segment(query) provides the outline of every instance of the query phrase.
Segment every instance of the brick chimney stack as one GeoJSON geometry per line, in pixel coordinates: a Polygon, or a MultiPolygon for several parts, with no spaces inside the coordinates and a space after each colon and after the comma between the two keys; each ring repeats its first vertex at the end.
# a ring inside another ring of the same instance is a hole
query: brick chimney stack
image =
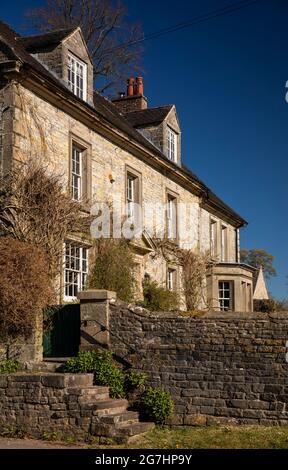
{"type": "Polygon", "coordinates": [[[144,92],[143,79],[142,77],[138,76],[135,81],[131,76],[127,81],[127,94],[121,93],[119,97],[112,100],[115,105],[119,111],[125,114],[130,112],[140,110],[147,109],[147,100],[144,96],[144,92]]]}

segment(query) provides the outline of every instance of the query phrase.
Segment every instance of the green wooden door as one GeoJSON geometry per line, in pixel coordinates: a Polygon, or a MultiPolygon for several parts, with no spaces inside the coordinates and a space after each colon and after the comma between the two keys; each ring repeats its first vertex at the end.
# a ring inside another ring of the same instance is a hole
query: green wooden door
{"type": "Polygon", "coordinates": [[[46,310],[44,314],[43,354],[43,356],[47,358],[52,357],[69,357],[77,355],[79,349],[80,339],[80,304],[69,304],[67,305],[53,306],[46,310]]]}

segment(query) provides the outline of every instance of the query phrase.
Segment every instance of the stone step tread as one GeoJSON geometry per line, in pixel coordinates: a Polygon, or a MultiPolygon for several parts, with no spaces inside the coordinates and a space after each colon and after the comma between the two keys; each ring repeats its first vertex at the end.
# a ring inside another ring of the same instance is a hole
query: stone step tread
{"type": "Polygon", "coordinates": [[[81,388],[92,387],[93,385],[93,378],[94,378],[93,374],[84,373],[82,374],[64,374],[65,377],[66,387],[73,388],[81,388]]]}
{"type": "Polygon", "coordinates": [[[94,409],[94,405],[97,403],[106,401],[109,399],[109,395],[110,394],[106,393],[101,394],[99,393],[94,396],[90,395],[81,395],[79,398],[79,403],[85,404],[86,405],[93,409],[94,409]]]}
{"type": "Polygon", "coordinates": [[[86,391],[92,390],[90,391],[95,390],[109,391],[109,386],[95,385],[90,385],[81,387],[83,390],[88,390],[86,391]]]}
{"type": "Polygon", "coordinates": [[[123,407],[127,407],[128,405],[128,401],[125,399],[111,399],[109,400],[99,401],[99,402],[94,404],[95,410],[110,409],[123,407]]]}
{"type": "Polygon", "coordinates": [[[126,412],[112,414],[101,417],[101,422],[105,423],[106,424],[110,424],[119,426],[125,423],[126,424],[131,421],[135,421],[135,423],[139,422],[139,416],[138,412],[130,411],[124,411],[126,412]]]}
{"type": "Polygon", "coordinates": [[[139,423],[129,424],[120,428],[119,426],[118,431],[120,436],[125,436],[129,437],[138,435],[139,434],[143,434],[148,432],[154,428],[155,427],[154,423],[148,422],[137,422],[139,423]]]}
{"type": "Polygon", "coordinates": [[[81,387],[82,395],[88,396],[93,396],[99,394],[108,394],[108,398],[109,396],[109,387],[93,386],[89,387],[81,387]]]}

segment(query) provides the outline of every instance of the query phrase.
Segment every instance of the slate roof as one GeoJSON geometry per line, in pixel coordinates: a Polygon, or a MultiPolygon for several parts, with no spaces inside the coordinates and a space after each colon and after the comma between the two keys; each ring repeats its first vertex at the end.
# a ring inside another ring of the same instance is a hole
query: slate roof
{"type": "Polygon", "coordinates": [[[46,33],[39,35],[30,36],[26,37],[18,37],[17,40],[23,46],[26,51],[30,53],[34,53],[53,50],[55,48],[68,36],[77,28],[70,28],[68,29],[63,29],[46,33]]]}
{"type": "Polygon", "coordinates": [[[125,117],[133,127],[144,127],[148,125],[158,124],[162,122],[166,117],[174,105],[168,105],[166,106],[158,107],[141,110],[133,111],[134,112],[125,113],[125,117]]]}
{"type": "MultiPolygon", "coordinates": [[[[94,108],[76,96],[38,61],[30,54],[26,50],[20,40],[21,36],[13,30],[5,23],[0,21],[0,40],[9,48],[15,59],[20,60],[26,68],[30,67],[37,72],[49,82],[53,84],[65,92],[67,97],[74,100],[81,101],[82,105],[87,107],[90,112],[95,112],[111,124],[113,125],[137,142],[155,154],[173,169],[180,171],[190,179],[192,183],[197,182],[201,187],[207,198],[220,209],[222,209],[242,225],[247,224],[245,220],[210,190],[191,170],[184,166],[179,166],[166,158],[165,155],[150,142],[139,132],[135,129],[129,120],[118,111],[115,105],[97,92],[94,92],[94,108]]],[[[170,106],[157,108],[153,109],[162,109],[164,114],[166,108],[168,114],[170,106]]]]}

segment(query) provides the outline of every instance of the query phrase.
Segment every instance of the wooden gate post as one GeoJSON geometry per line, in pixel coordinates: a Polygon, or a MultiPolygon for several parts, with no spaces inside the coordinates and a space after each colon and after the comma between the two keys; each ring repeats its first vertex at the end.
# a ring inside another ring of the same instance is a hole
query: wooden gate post
{"type": "Polygon", "coordinates": [[[109,347],[109,301],[112,299],[116,299],[116,293],[112,291],[102,290],[85,290],[87,291],[79,292],[77,296],[80,301],[81,334],[80,343],[80,350],[91,350],[100,347],[109,347]]]}

